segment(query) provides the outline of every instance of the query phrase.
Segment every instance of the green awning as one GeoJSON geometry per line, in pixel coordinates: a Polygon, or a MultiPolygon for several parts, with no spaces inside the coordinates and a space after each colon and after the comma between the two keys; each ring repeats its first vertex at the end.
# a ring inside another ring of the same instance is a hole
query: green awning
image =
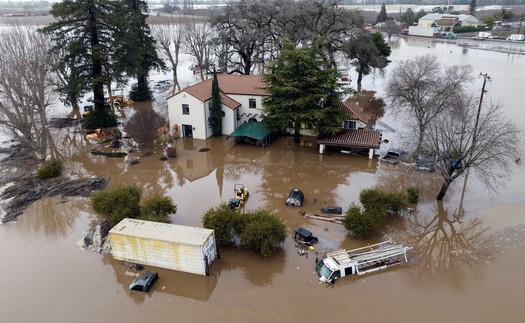
{"type": "Polygon", "coordinates": [[[232,137],[247,137],[253,139],[257,141],[263,142],[271,135],[271,131],[266,128],[262,122],[246,122],[238,128],[225,139],[232,137]]]}

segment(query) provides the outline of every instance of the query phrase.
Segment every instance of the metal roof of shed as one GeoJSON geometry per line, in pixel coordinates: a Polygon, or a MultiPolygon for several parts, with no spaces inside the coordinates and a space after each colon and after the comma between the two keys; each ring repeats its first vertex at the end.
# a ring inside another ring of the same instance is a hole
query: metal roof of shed
{"type": "Polygon", "coordinates": [[[213,230],[201,228],[164,223],[125,218],[110,230],[110,234],[115,234],[157,240],[189,245],[202,245],[205,243],[209,236],[213,234],[213,230]]]}

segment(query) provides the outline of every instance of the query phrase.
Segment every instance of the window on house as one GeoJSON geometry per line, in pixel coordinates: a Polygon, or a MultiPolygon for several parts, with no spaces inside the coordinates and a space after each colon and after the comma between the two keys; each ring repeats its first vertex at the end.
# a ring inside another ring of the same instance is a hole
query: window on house
{"type": "Polygon", "coordinates": [[[187,104],[182,104],[182,110],[183,114],[188,115],[190,114],[189,109],[189,105],[187,104]]]}
{"type": "Polygon", "coordinates": [[[256,107],[256,99],[249,99],[249,108],[251,109],[255,109],[256,107]]]}
{"type": "Polygon", "coordinates": [[[356,121],[345,121],[344,124],[343,128],[346,129],[357,129],[357,125],[356,121]]]}

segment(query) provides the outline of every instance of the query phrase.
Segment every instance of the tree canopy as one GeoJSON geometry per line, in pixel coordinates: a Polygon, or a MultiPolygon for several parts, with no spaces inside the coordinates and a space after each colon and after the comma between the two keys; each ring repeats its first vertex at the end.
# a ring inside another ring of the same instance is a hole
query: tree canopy
{"type": "Polygon", "coordinates": [[[300,142],[300,130],[302,124],[313,129],[320,135],[332,135],[338,132],[345,116],[340,108],[341,104],[337,70],[332,68],[328,69],[323,67],[323,61],[314,46],[307,46],[298,48],[289,43],[285,43],[283,50],[275,62],[271,65],[269,73],[263,75],[268,85],[267,90],[270,95],[263,100],[264,114],[264,119],[272,130],[284,132],[289,128],[294,128],[294,139],[296,143],[300,142]]]}

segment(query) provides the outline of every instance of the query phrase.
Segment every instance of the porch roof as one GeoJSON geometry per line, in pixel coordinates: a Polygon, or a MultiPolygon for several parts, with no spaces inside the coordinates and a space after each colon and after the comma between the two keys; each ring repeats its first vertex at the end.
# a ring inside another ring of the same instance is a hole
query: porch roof
{"type": "Polygon", "coordinates": [[[374,149],[378,149],[380,145],[381,138],[381,134],[371,129],[365,128],[367,129],[345,129],[340,133],[334,136],[327,137],[321,138],[317,138],[316,143],[319,144],[324,144],[328,146],[350,147],[363,148],[374,149]]]}

